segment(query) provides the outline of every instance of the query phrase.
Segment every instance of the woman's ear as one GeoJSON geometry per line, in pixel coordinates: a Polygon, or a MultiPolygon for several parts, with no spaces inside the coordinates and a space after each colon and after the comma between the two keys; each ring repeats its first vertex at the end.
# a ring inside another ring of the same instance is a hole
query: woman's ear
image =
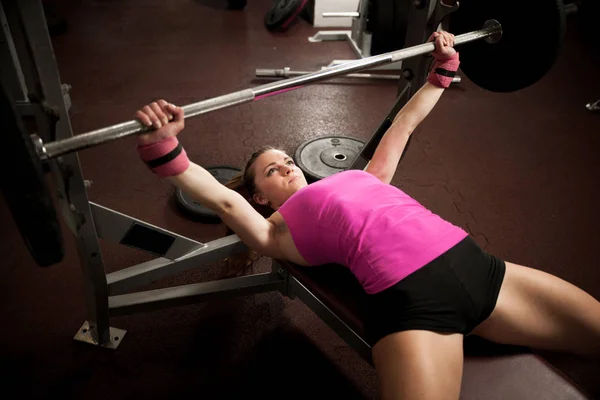
{"type": "Polygon", "coordinates": [[[259,193],[255,193],[253,196],[253,199],[257,204],[265,206],[269,205],[269,201],[265,198],[261,196],[260,195],[259,193]]]}

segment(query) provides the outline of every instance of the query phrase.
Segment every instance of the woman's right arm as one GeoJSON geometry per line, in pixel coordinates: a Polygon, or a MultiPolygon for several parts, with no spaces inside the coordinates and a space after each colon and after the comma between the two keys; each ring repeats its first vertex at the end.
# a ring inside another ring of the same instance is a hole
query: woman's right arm
{"type": "Polygon", "coordinates": [[[189,168],[179,175],[167,178],[169,181],[198,202],[217,213],[224,223],[232,229],[246,245],[260,254],[272,258],[281,258],[277,233],[275,224],[258,213],[244,197],[237,192],[226,187],[216,180],[213,175],[197,164],[191,163],[189,168]]]}
{"type": "MultiPolygon", "coordinates": [[[[240,238],[248,247],[263,255],[274,258],[282,258],[280,252],[276,225],[262,216],[237,192],[226,187],[216,180],[213,175],[199,165],[189,162],[189,166],[165,177],[174,185],[190,196],[196,201],[217,213],[222,219],[240,238]]],[[[138,135],[138,147],[142,148],[156,145],[179,134],[184,129],[184,110],[162,100],[160,100],[144,107],[136,113],[136,118],[146,125],[155,129],[150,133],[138,135]]]]}

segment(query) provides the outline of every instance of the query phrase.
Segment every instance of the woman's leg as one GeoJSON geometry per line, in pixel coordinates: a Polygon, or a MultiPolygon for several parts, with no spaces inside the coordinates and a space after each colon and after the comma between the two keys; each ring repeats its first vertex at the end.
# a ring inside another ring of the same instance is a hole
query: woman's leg
{"type": "Polygon", "coordinates": [[[573,353],[590,357],[600,357],[600,302],[579,288],[559,278],[544,272],[510,263],[506,263],[506,273],[495,308],[490,317],[478,326],[472,333],[494,342],[526,346],[534,348],[573,353]]]}
{"type": "Polygon", "coordinates": [[[379,382],[380,392],[382,400],[403,399],[459,399],[463,365],[463,334],[443,334],[419,330],[412,330],[395,333],[387,336],[377,342],[372,349],[373,359],[379,382]]]}

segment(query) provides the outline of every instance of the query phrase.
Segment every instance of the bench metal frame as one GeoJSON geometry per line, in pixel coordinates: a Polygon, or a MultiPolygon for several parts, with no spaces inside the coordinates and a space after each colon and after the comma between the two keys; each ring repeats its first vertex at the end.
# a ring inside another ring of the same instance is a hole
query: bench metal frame
{"type": "MultiPolygon", "coordinates": [[[[87,195],[88,182],[84,180],[77,152],[48,161],[57,195],[58,207],[75,240],[83,274],[83,282],[86,304],[86,318],[73,339],[106,348],[117,349],[127,331],[109,326],[111,317],[126,315],[223,298],[275,291],[292,299],[300,299],[366,360],[371,361],[370,347],[362,337],[352,329],[303,284],[274,259],[271,272],[147,291],[133,291],[139,287],[180,272],[218,261],[247,249],[237,235],[231,235],[204,244],[90,201],[87,195]],[[157,256],[155,259],[107,274],[105,270],[98,238],[145,251],[157,256]]],[[[0,22],[2,26],[2,35],[0,43],[0,72],[17,102],[21,117],[35,117],[39,129],[38,134],[44,141],[65,139],[73,136],[68,110],[70,106],[68,86],[62,84],[54,55],[41,0],[0,0],[0,22]],[[55,129],[43,107],[52,107],[60,116],[55,129]]],[[[423,83],[425,78],[424,59],[409,60],[408,68],[417,71],[410,80],[402,79],[398,98],[386,120],[392,119],[397,112],[423,83]]],[[[419,43],[430,34],[424,28],[431,15],[430,8],[412,10],[407,46],[419,43]]],[[[376,146],[384,132],[380,128],[366,147],[367,153],[359,156],[352,168],[363,168],[371,157],[368,153],[369,147],[376,146]]]]}

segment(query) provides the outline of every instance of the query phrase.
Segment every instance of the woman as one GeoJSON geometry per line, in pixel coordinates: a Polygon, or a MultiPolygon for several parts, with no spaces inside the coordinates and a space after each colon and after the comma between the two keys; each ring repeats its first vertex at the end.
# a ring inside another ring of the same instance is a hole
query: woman
{"type": "Polygon", "coordinates": [[[280,150],[264,149],[254,154],[244,170],[244,183],[254,203],[272,208],[273,214],[265,219],[238,193],[220,184],[203,168],[190,162],[175,137],[184,127],[183,110],[163,101],[148,105],[135,114],[139,121],[157,130],[139,137],[138,151],[141,157],[155,173],[171,182],[217,213],[230,228],[252,249],[263,255],[307,266],[335,263],[346,265],[355,275],[369,295],[369,319],[366,326],[383,399],[459,398],[462,373],[464,335],[475,334],[491,341],[597,357],[600,353],[600,303],[582,290],[552,275],[501,260],[482,251],[465,231],[432,213],[390,183],[410,134],[432,109],[450,82],[459,65],[458,55],[453,48],[454,36],[445,32],[433,33],[435,64],[427,82],[400,111],[381,141],[371,161],[364,171],[352,170],[341,172],[310,185],[289,156],[280,150]]]}

